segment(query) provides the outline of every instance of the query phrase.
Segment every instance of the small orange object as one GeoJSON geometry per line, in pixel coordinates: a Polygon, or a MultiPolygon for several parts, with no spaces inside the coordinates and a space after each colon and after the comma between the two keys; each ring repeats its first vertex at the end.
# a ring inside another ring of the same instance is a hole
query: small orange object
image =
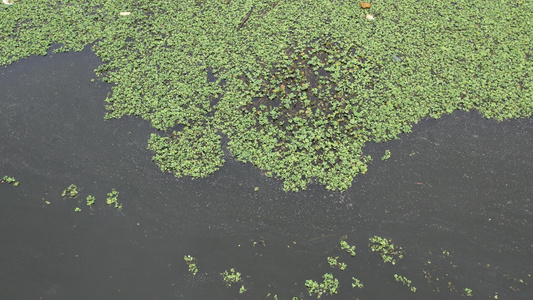
{"type": "Polygon", "coordinates": [[[363,9],[367,9],[371,7],[370,3],[368,3],[360,2],[360,4],[363,9]]]}

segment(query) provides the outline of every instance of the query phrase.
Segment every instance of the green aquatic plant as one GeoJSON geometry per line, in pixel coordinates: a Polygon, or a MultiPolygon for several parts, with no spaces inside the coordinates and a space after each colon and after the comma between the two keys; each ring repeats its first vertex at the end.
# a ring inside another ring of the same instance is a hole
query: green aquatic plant
{"type": "Polygon", "coordinates": [[[87,206],[92,207],[93,204],[94,206],[95,201],[95,197],[91,195],[88,195],[86,199],[86,202],[87,206]]]}
{"type": "Polygon", "coordinates": [[[467,297],[471,297],[473,296],[472,291],[471,289],[467,288],[466,289],[465,287],[464,292],[467,297]]]}
{"type": "Polygon", "coordinates": [[[340,257],[336,256],[338,257],[327,257],[328,264],[333,267],[336,267],[340,269],[341,270],[345,270],[347,266],[346,263],[342,262],[339,262],[338,259],[340,257]]]}
{"type": "Polygon", "coordinates": [[[345,240],[341,240],[340,243],[341,249],[344,250],[352,256],[356,256],[355,247],[356,246],[350,246],[345,240]]]}
{"type": "Polygon", "coordinates": [[[228,271],[229,270],[225,270],[223,273],[219,273],[222,275],[223,282],[224,281],[228,287],[232,285],[233,283],[237,283],[242,281],[241,274],[242,273],[238,272],[233,268],[232,268],[228,271]]]}
{"type": "Polygon", "coordinates": [[[185,261],[188,266],[189,272],[195,275],[197,274],[198,270],[196,263],[196,258],[193,257],[189,255],[185,255],[184,258],[185,261]]]}
{"type": "Polygon", "coordinates": [[[20,183],[13,177],[12,177],[5,175],[0,181],[0,183],[5,183],[12,184],[14,186],[19,186],[20,183]]]}
{"type": "Polygon", "coordinates": [[[63,1],[33,0],[0,6],[0,65],[8,65],[29,55],[46,55],[52,44],[58,45],[54,52],[79,51],[88,45],[103,62],[95,71],[101,81],[112,84],[112,93],[107,97],[106,118],[111,119],[129,115],[145,119],[158,131],[149,138],[148,147],[154,154],[154,162],[164,171],[180,176],[205,177],[218,170],[225,163],[221,140],[225,139],[230,155],[242,162],[250,162],[269,176],[283,181],[285,190],[298,191],[315,182],[332,190],[346,190],[358,174],[365,174],[370,158],[362,153],[366,143],[395,139],[423,118],[435,118],[460,110],[477,110],[486,117],[498,120],[529,117],[533,114],[532,35],[533,2],[529,1],[471,1],[462,5],[451,5],[445,1],[423,0],[384,0],[372,4],[374,20],[369,20],[355,1],[313,1],[245,0],[225,1],[77,0],[63,1]]]}
{"type": "Polygon", "coordinates": [[[122,204],[119,204],[118,202],[118,198],[119,192],[113,189],[112,190],[110,193],[107,193],[108,198],[107,196],[106,203],[109,205],[114,205],[114,207],[120,210],[121,208],[122,210],[122,204]]]}
{"type": "MultiPolygon", "coordinates": [[[[244,285],[241,285],[240,290],[239,288],[239,293],[242,294],[247,291],[244,285]]],[[[276,296],[275,298],[277,298],[276,296]]]]}
{"type": "Polygon", "coordinates": [[[329,293],[330,295],[337,294],[337,290],[339,285],[338,279],[334,278],[331,273],[327,273],[323,275],[324,282],[320,283],[316,281],[310,280],[306,280],[305,284],[310,296],[316,293],[317,298],[321,298],[323,294],[329,293]]]}
{"type": "Polygon", "coordinates": [[[78,195],[77,186],[73,184],[70,184],[62,193],[62,197],[69,197],[74,198],[78,195]]]}
{"type": "Polygon", "coordinates": [[[363,288],[364,286],[362,282],[358,279],[354,277],[352,277],[353,282],[352,285],[353,288],[363,288]]]}
{"type": "Polygon", "coordinates": [[[411,280],[410,280],[403,276],[397,275],[399,274],[394,274],[394,277],[397,282],[401,282],[404,285],[406,285],[411,288],[409,289],[413,292],[416,292],[416,287],[412,286],[411,285],[411,280]]]}
{"type": "Polygon", "coordinates": [[[384,161],[389,159],[391,155],[391,154],[390,150],[385,150],[385,152],[384,157],[383,155],[381,159],[384,161]]]}
{"type": "Polygon", "coordinates": [[[404,252],[401,247],[396,246],[389,240],[385,238],[375,236],[370,238],[369,237],[370,243],[371,242],[369,246],[372,252],[378,252],[381,256],[384,262],[386,263],[388,262],[395,266],[398,260],[402,259],[404,252]]]}

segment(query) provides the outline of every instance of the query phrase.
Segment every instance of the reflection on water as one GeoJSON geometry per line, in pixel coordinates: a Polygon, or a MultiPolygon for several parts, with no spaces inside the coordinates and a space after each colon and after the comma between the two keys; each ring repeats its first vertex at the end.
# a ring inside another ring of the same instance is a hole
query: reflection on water
{"type": "Polygon", "coordinates": [[[135,118],[103,121],[105,98],[111,87],[90,82],[99,60],[86,50],[79,54],[50,54],[45,57],[32,57],[0,70],[0,171],[21,181],[20,187],[0,184],[0,252],[4,258],[0,263],[1,288],[6,299],[233,299],[265,299],[268,293],[287,299],[297,296],[308,299],[304,280],[321,281],[323,273],[332,272],[340,283],[338,299],[455,299],[471,288],[475,298],[526,299],[533,297],[533,230],[532,226],[533,172],[533,119],[498,122],[481,118],[477,113],[458,112],[438,120],[423,120],[409,134],[388,143],[367,145],[365,152],[375,157],[368,173],[357,177],[352,188],[342,194],[326,191],[319,185],[297,194],[284,192],[280,182],[266,177],[252,166],[226,158],[227,164],[210,178],[196,180],[180,179],[160,172],[153,162],[145,144],[152,130],[146,122],[135,118]],[[368,248],[369,238],[376,235],[391,239],[405,250],[404,258],[395,265],[387,264],[368,248]],[[231,268],[242,273],[247,292],[239,296],[238,287],[227,288],[220,279],[220,273],[231,268]],[[119,201],[125,207],[121,212],[105,204],[106,194],[114,189],[120,192],[119,201]],[[60,192],[74,182],[81,192],[77,199],[63,199],[60,192]],[[198,276],[189,275],[183,257],[189,254],[197,258],[198,276]],[[357,255],[353,258],[338,246],[343,236],[351,245],[355,245],[357,255]],[[349,265],[345,271],[331,268],[326,262],[330,255],[349,265]],[[394,274],[407,277],[418,290],[414,293],[394,279],[394,274]],[[93,210],[84,204],[87,194],[97,197],[93,210]],[[364,282],[364,289],[353,289],[351,276],[364,282]],[[391,158],[383,163],[380,158],[386,150],[391,150],[391,158]]]}

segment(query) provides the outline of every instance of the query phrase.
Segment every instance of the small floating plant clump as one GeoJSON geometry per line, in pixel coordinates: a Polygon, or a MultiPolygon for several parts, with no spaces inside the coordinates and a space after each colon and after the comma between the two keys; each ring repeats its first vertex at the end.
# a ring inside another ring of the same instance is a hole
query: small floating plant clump
{"type": "Polygon", "coordinates": [[[358,288],[360,289],[364,287],[364,284],[358,279],[354,277],[352,277],[353,282],[352,283],[352,288],[358,288]]]}
{"type": "Polygon", "coordinates": [[[119,204],[118,201],[119,192],[113,189],[110,193],[107,193],[108,198],[107,196],[106,203],[109,205],[114,205],[114,207],[120,210],[121,208],[122,210],[122,204],[119,204]]]}
{"type": "Polygon", "coordinates": [[[329,293],[330,295],[337,294],[339,285],[339,281],[330,273],[323,274],[323,282],[319,283],[316,281],[310,280],[306,280],[305,285],[311,297],[314,293],[319,299],[324,294],[329,293]]]}
{"type": "Polygon", "coordinates": [[[390,263],[393,265],[395,265],[397,261],[403,258],[403,251],[401,247],[396,246],[387,239],[381,237],[376,236],[369,238],[371,244],[369,245],[373,253],[374,252],[378,252],[381,256],[385,263],[390,263]]]}
{"type": "Polygon", "coordinates": [[[225,284],[229,287],[236,283],[241,283],[241,287],[239,289],[239,293],[242,294],[247,291],[245,287],[242,283],[241,273],[236,271],[234,268],[229,269],[231,270],[226,270],[222,273],[220,273],[225,284]]]}
{"type": "Polygon", "coordinates": [[[78,193],[77,186],[73,184],[71,184],[62,192],[61,196],[63,197],[67,197],[73,198],[77,197],[78,193]]]}
{"type": "Polygon", "coordinates": [[[404,285],[408,285],[406,286],[411,288],[409,289],[413,292],[416,292],[416,287],[412,286],[411,285],[411,280],[410,280],[403,276],[397,275],[399,274],[394,274],[394,277],[397,282],[401,282],[404,285]]]}
{"type": "Polygon", "coordinates": [[[6,183],[11,184],[16,187],[17,185],[18,187],[20,183],[13,177],[12,177],[5,175],[0,181],[0,183],[6,183]]]}
{"type": "Polygon", "coordinates": [[[384,156],[381,157],[383,158],[380,158],[384,161],[387,160],[391,157],[391,153],[390,150],[385,150],[385,152],[384,156]]]}
{"type": "Polygon", "coordinates": [[[346,250],[346,252],[350,254],[353,258],[355,255],[356,257],[355,246],[350,246],[345,240],[341,240],[340,243],[341,248],[342,250],[346,250]]]}
{"type": "Polygon", "coordinates": [[[184,258],[185,261],[188,266],[188,269],[191,274],[196,275],[198,271],[198,269],[196,263],[196,258],[193,257],[189,255],[185,255],[184,258]]]}
{"type": "Polygon", "coordinates": [[[86,199],[86,202],[87,206],[92,207],[93,204],[94,206],[95,201],[95,197],[91,195],[88,195],[86,199]]]}
{"type": "Polygon", "coordinates": [[[339,258],[338,256],[336,257],[327,257],[328,264],[333,267],[339,268],[341,270],[345,270],[347,266],[347,264],[343,262],[339,262],[338,260],[339,258]]]}

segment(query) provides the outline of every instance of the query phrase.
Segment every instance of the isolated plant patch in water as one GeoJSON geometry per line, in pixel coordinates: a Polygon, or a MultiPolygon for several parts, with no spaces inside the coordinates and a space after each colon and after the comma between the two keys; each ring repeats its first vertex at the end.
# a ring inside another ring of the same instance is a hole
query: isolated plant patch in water
{"type": "Polygon", "coordinates": [[[118,201],[119,192],[113,189],[112,190],[112,191],[108,193],[107,194],[108,198],[107,196],[106,201],[107,205],[114,205],[114,207],[120,210],[121,208],[122,210],[122,204],[119,204],[118,201]]]}
{"type": "Polygon", "coordinates": [[[364,287],[364,284],[358,279],[354,277],[352,277],[353,282],[352,283],[352,288],[358,288],[360,289],[364,287]]]}
{"type": "Polygon", "coordinates": [[[337,256],[335,257],[327,257],[328,264],[332,267],[337,268],[338,268],[341,270],[345,270],[347,266],[347,264],[343,262],[340,262],[338,261],[339,257],[337,256]]]}
{"type": "Polygon", "coordinates": [[[11,184],[14,186],[19,186],[20,182],[19,182],[13,177],[11,177],[7,175],[4,176],[4,177],[0,179],[0,183],[4,183],[11,184]]]}
{"type": "Polygon", "coordinates": [[[324,282],[320,283],[316,281],[310,280],[306,280],[306,286],[310,296],[316,293],[317,298],[321,298],[323,294],[329,293],[330,295],[337,294],[338,290],[339,283],[338,279],[334,277],[331,273],[327,273],[323,275],[324,282]]]}
{"type": "Polygon", "coordinates": [[[198,269],[196,263],[196,258],[193,257],[189,255],[185,255],[184,258],[185,261],[188,266],[188,269],[191,274],[196,275],[198,271],[198,269]]]}
{"type": "Polygon", "coordinates": [[[94,206],[95,200],[96,200],[94,196],[90,195],[88,195],[86,199],[86,202],[87,206],[92,207],[93,204],[94,206]]]}
{"type": "Polygon", "coordinates": [[[154,161],[164,170],[180,176],[203,177],[215,172],[224,162],[221,144],[221,133],[229,138],[228,149],[238,160],[252,163],[269,175],[283,180],[285,190],[298,191],[313,181],[334,190],[347,190],[357,173],[365,173],[369,159],[361,151],[368,140],[377,142],[393,139],[424,117],[437,117],[458,109],[477,109],[488,118],[503,119],[531,116],[533,111],[532,38],[533,1],[467,1],[459,4],[430,0],[384,0],[363,8],[359,2],[318,0],[286,1],[271,0],[193,1],[110,0],[68,1],[31,0],[0,6],[0,65],[7,65],[30,55],[45,55],[53,42],[64,46],[56,51],[79,50],[90,44],[103,63],[96,71],[103,81],[114,84],[112,95],[108,97],[107,118],[118,118],[126,115],[141,116],[161,131],[150,138],[149,148],[155,152],[154,161]]]}
{"type": "Polygon", "coordinates": [[[63,197],[67,197],[67,196],[71,198],[75,198],[78,194],[77,186],[73,184],[71,184],[63,191],[61,196],[63,197]]]}
{"type": "Polygon", "coordinates": [[[395,265],[397,261],[403,258],[404,252],[401,247],[396,246],[388,239],[376,236],[369,238],[369,240],[371,243],[369,246],[372,252],[378,252],[382,258],[385,263],[389,262],[393,265],[395,265]]]}
{"type": "Polygon", "coordinates": [[[412,286],[411,285],[411,280],[410,280],[403,276],[397,275],[399,274],[394,274],[394,277],[397,282],[401,282],[403,285],[407,285],[407,287],[409,287],[412,292],[416,292],[416,287],[412,286]]]}
{"type": "Polygon", "coordinates": [[[232,284],[241,282],[241,286],[239,289],[239,293],[242,294],[247,291],[244,285],[241,277],[241,273],[237,271],[233,268],[232,267],[229,271],[227,270],[220,274],[222,277],[222,279],[228,287],[232,286],[232,284]]]}
{"type": "Polygon", "coordinates": [[[356,256],[355,247],[354,245],[350,246],[343,238],[340,242],[341,249],[344,250],[352,256],[356,256]]]}

